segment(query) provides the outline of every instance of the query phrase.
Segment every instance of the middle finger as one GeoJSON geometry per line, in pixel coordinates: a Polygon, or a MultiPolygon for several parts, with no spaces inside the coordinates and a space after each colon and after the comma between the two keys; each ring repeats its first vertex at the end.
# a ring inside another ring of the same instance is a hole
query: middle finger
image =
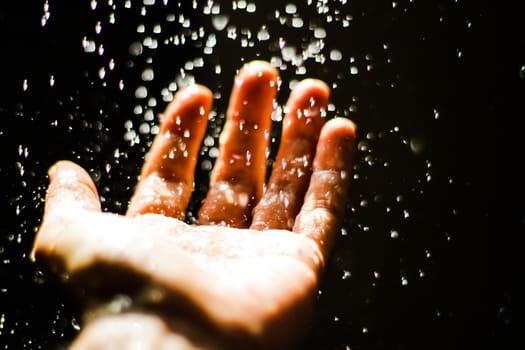
{"type": "Polygon", "coordinates": [[[266,159],[273,103],[277,90],[278,73],[270,64],[260,61],[254,61],[245,65],[236,76],[231,96],[225,125],[219,140],[220,148],[220,153],[211,175],[210,189],[199,212],[199,224],[220,224],[235,227],[247,227],[251,219],[251,211],[254,205],[262,195],[265,177],[266,159]]]}

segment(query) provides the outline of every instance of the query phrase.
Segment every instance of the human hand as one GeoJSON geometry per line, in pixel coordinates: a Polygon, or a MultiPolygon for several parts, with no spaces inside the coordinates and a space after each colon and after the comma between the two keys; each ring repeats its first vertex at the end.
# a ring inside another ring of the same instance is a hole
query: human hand
{"type": "Polygon", "coordinates": [[[51,168],[44,217],[35,241],[32,258],[62,276],[85,302],[86,325],[71,347],[78,349],[103,348],[181,349],[289,349],[307,329],[322,269],[340,229],[355,151],[355,125],[347,119],[335,118],[326,122],[325,112],[330,90],[322,81],[308,79],[297,84],[289,97],[279,149],[268,184],[264,183],[271,117],[278,83],[278,73],[266,62],[255,61],[245,65],[236,77],[224,128],[220,138],[220,153],[212,172],[209,191],[198,214],[199,225],[188,225],[183,220],[194,186],[194,171],[212,103],[212,93],[198,84],[179,91],[166,109],[160,129],[146,158],[135,193],[125,216],[102,212],[96,188],[86,171],[72,162],[60,161],[51,168]]]}

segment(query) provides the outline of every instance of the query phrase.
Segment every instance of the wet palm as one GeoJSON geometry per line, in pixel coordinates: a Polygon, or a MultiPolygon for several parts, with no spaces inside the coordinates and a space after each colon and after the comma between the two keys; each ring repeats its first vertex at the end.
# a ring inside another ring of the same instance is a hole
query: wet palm
{"type": "Polygon", "coordinates": [[[273,102],[277,89],[277,72],[265,62],[252,62],[241,69],[236,79],[224,128],[220,141],[220,152],[211,177],[210,190],[199,212],[199,225],[188,225],[182,221],[193,190],[193,173],[211,105],[211,93],[203,86],[194,86],[178,93],[166,111],[160,130],[148,155],[126,216],[101,212],[97,191],[88,174],[76,164],[65,161],[57,163],[51,170],[44,220],[35,242],[33,256],[64,276],[86,300],[87,324],[74,344],[76,348],[102,348],[116,345],[120,348],[140,345],[146,349],[202,349],[289,348],[307,328],[322,268],[340,228],[353,159],[355,131],[351,121],[336,118],[324,123],[329,91],[324,83],[310,79],[299,83],[290,97],[284,122],[281,143],[269,182],[264,184],[267,148],[273,102]]]}

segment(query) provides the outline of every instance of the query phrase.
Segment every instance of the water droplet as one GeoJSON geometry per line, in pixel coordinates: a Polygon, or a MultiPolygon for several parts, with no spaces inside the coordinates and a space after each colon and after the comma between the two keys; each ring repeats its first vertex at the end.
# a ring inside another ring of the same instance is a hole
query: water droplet
{"type": "Polygon", "coordinates": [[[83,37],[82,42],[82,46],[84,50],[84,52],[89,53],[95,52],[96,50],[96,43],[93,41],[86,38],[88,37],[83,37]]]}
{"type": "Polygon", "coordinates": [[[48,2],[47,0],[44,4],[44,13],[41,19],[41,26],[44,27],[47,23],[50,17],[49,6],[48,2]]]}
{"type": "Polygon", "coordinates": [[[154,73],[153,69],[149,68],[146,68],[142,73],[141,77],[143,81],[152,81],[154,78],[154,73]]]}
{"type": "Polygon", "coordinates": [[[435,120],[439,119],[440,115],[439,111],[435,108],[433,110],[434,119],[437,119],[435,120]]]}
{"type": "Polygon", "coordinates": [[[221,31],[225,29],[229,21],[229,16],[227,15],[217,15],[212,17],[212,24],[216,30],[221,31]]]}
{"type": "Polygon", "coordinates": [[[525,65],[524,65],[520,67],[519,75],[521,79],[525,79],[525,65]]]}
{"type": "Polygon", "coordinates": [[[369,151],[369,147],[368,142],[364,141],[360,141],[358,144],[358,150],[362,152],[365,152],[369,151]]]}
{"type": "Polygon", "coordinates": [[[296,6],[297,5],[289,3],[291,4],[287,4],[285,8],[285,12],[288,14],[295,14],[297,10],[296,6]]]}
{"type": "Polygon", "coordinates": [[[324,39],[326,36],[326,30],[324,28],[320,27],[316,27],[314,30],[314,38],[319,39],[324,39]]]}
{"type": "Polygon", "coordinates": [[[211,159],[212,158],[217,158],[219,155],[219,149],[217,147],[214,147],[210,148],[210,149],[208,153],[211,159]]]}
{"type": "Polygon", "coordinates": [[[340,50],[335,49],[330,51],[330,60],[335,61],[340,61],[342,58],[342,54],[340,50]]]}
{"type": "Polygon", "coordinates": [[[248,3],[246,7],[246,11],[249,13],[255,13],[256,11],[256,4],[254,3],[248,3]]]}
{"type": "Polygon", "coordinates": [[[258,31],[257,35],[257,39],[260,41],[265,41],[270,39],[270,35],[268,30],[266,26],[262,26],[260,30],[258,31]]]}
{"type": "Polygon", "coordinates": [[[80,329],[80,325],[78,321],[77,321],[75,317],[73,317],[71,321],[71,326],[77,331],[81,330],[80,329]]]}
{"type": "Polygon", "coordinates": [[[423,153],[425,146],[425,142],[422,138],[416,137],[412,137],[409,142],[410,148],[413,153],[417,155],[419,155],[422,153],[423,153]]]}
{"type": "Polygon", "coordinates": [[[139,56],[142,54],[143,50],[143,48],[142,43],[138,42],[133,42],[129,47],[128,51],[130,55],[135,56],[139,56]]]}
{"type": "Polygon", "coordinates": [[[299,28],[303,27],[303,19],[299,17],[294,17],[292,20],[292,27],[295,28],[299,28]]]}
{"type": "Polygon", "coordinates": [[[106,72],[106,71],[104,67],[101,67],[98,72],[98,75],[101,80],[103,80],[105,78],[106,72]]]}
{"type": "Polygon", "coordinates": [[[141,99],[146,98],[148,94],[147,88],[143,86],[138,86],[135,92],[135,97],[141,99]]]}
{"type": "Polygon", "coordinates": [[[117,314],[122,312],[130,308],[132,304],[132,300],[129,296],[125,295],[118,295],[108,304],[107,308],[109,312],[117,314]]]}
{"type": "Polygon", "coordinates": [[[100,34],[102,30],[102,25],[100,21],[98,21],[95,26],[95,30],[96,34],[100,34]]]}
{"type": "Polygon", "coordinates": [[[393,229],[390,232],[390,237],[393,239],[398,239],[399,237],[399,232],[397,230],[393,229]]]}

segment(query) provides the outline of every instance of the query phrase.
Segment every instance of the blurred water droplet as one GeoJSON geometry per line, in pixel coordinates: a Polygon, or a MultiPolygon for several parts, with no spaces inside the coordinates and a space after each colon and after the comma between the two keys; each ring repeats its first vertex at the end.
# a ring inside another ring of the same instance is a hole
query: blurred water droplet
{"type": "Polygon", "coordinates": [[[439,119],[440,115],[439,111],[438,110],[434,108],[433,111],[434,119],[437,119],[435,120],[439,119]]]}
{"type": "Polygon", "coordinates": [[[138,86],[135,92],[135,97],[141,99],[146,98],[148,93],[147,88],[143,86],[138,86]]]}
{"type": "Polygon", "coordinates": [[[44,27],[49,19],[51,14],[50,15],[49,8],[49,2],[46,0],[44,3],[43,7],[43,11],[44,13],[41,19],[41,26],[44,27]]]}
{"type": "Polygon", "coordinates": [[[399,232],[397,230],[393,229],[390,232],[390,237],[393,239],[398,239],[399,237],[399,232]]]}
{"type": "Polygon", "coordinates": [[[106,75],[106,71],[104,67],[101,67],[99,70],[98,75],[101,80],[103,80],[104,79],[106,75]]]}
{"type": "Polygon", "coordinates": [[[143,50],[143,48],[142,43],[138,42],[133,42],[129,47],[128,51],[130,55],[135,56],[139,56],[142,54],[143,50]]]}
{"type": "Polygon", "coordinates": [[[71,320],[71,326],[77,331],[81,330],[80,329],[80,325],[78,321],[77,321],[75,317],[74,316],[71,320]]]}
{"type": "Polygon", "coordinates": [[[82,46],[84,50],[84,52],[89,53],[95,52],[96,50],[96,43],[93,41],[86,38],[88,37],[83,37],[82,42],[82,46]]]}
{"type": "Polygon", "coordinates": [[[229,21],[229,16],[227,15],[217,15],[212,17],[212,24],[215,29],[219,31],[221,31],[225,29],[229,21]]]}
{"type": "Polygon", "coordinates": [[[340,50],[335,49],[330,51],[330,59],[333,61],[340,61],[342,58],[342,54],[340,50]]]}
{"type": "Polygon", "coordinates": [[[141,77],[143,81],[152,81],[154,78],[154,73],[153,69],[149,68],[146,68],[142,73],[141,77]]]}
{"type": "Polygon", "coordinates": [[[97,21],[97,22],[95,26],[95,30],[96,34],[100,34],[102,30],[102,25],[100,21],[97,21]]]}
{"type": "Polygon", "coordinates": [[[423,153],[425,147],[425,143],[423,139],[418,137],[412,137],[409,142],[410,148],[413,153],[417,155],[419,155],[422,153],[423,153]]]}
{"type": "Polygon", "coordinates": [[[270,35],[268,30],[266,26],[262,26],[260,30],[258,31],[257,36],[258,40],[261,41],[265,41],[270,39],[270,35]]]}

